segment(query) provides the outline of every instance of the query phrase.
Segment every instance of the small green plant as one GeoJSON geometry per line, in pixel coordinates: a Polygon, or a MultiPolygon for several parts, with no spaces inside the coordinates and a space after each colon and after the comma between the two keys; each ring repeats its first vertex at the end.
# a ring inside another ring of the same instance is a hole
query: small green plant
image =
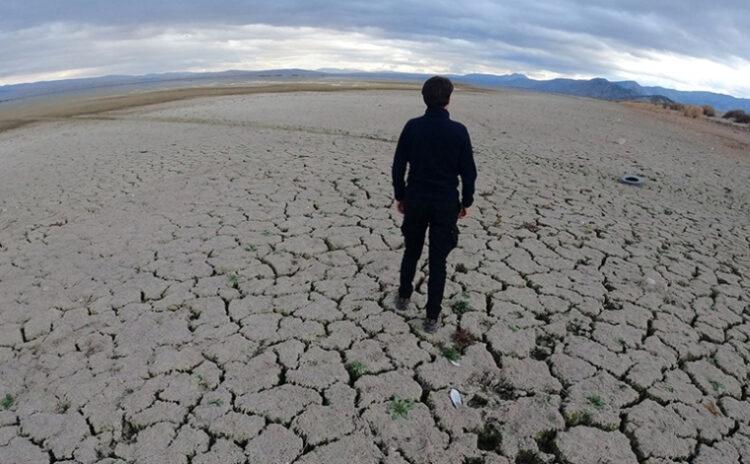
{"type": "Polygon", "coordinates": [[[401,418],[407,418],[409,411],[414,408],[414,403],[412,400],[402,399],[397,398],[399,397],[394,397],[390,402],[388,406],[388,411],[392,419],[401,418]]]}
{"type": "Polygon", "coordinates": [[[520,328],[518,325],[513,324],[509,325],[509,328],[512,332],[516,332],[521,329],[520,328]]]}
{"type": "Polygon", "coordinates": [[[611,423],[607,424],[600,424],[600,426],[603,430],[611,432],[618,431],[619,427],[617,423],[611,423]]]}
{"type": "Polygon", "coordinates": [[[557,434],[556,430],[551,429],[539,432],[534,437],[540,450],[541,451],[548,454],[555,454],[555,441],[557,434]]]}
{"type": "Polygon", "coordinates": [[[64,399],[58,399],[58,402],[56,407],[56,411],[58,414],[62,414],[66,413],[69,409],[71,405],[70,401],[66,398],[64,399]]]}
{"type": "Polygon", "coordinates": [[[253,252],[257,251],[257,247],[255,245],[249,244],[251,245],[246,245],[244,249],[249,252],[253,252]]]}
{"type": "Polygon", "coordinates": [[[268,230],[265,230],[260,233],[264,236],[271,236],[273,234],[272,232],[268,230]]]}
{"type": "Polygon", "coordinates": [[[479,457],[465,457],[462,464],[484,464],[485,462],[483,458],[479,457]]]}
{"type": "Polygon", "coordinates": [[[443,356],[450,361],[458,361],[461,356],[460,351],[453,345],[447,345],[442,347],[441,351],[443,356]]]}
{"type": "Polygon", "coordinates": [[[4,397],[0,402],[0,406],[4,410],[8,410],[12,407],[14,403],[14,399],[12,395],[8,393],[4,396],[4,397]]]}
{"type": "Polygon", "coordinates": [[[201,373],[197,373],[199,374],[195,374],[197,380],[199,385],[204,388],[208,388],[209,386],[208,382],[205,378],[201,373]]]}
{"type": "Polygon", "coordinates": [[[500,446],[502,439],[500,432],[493,423],[487,423],[482,430],[479,430],[477,434],[477,446],[480,450],[487,451],[495,451],[500,446]]]}
{"type": "Polygon", "coordinates": [[[468,301],[464,299],[460,299],[454,301],[451,305],[452,310],[457,314],[461,315],[471,310],[471,307],[468,301]]]}
{"type": "Polygon", "coordinates": [[[599,395],[595,394],[591,394],[586,397],[587,401],[598,410],[600,410],[605,406],[605,402],[603,400],[599,395]]]}
{"type": "Polygon", "coordinates": [[[573,427],[579,425],[590,425],[591,421],[591,415],[588,411],[582,410],[578,410],[570,414],[568,418],[568,426],[573,427]]]}
{"type": "Polygon", "coordinates": [[[534,451],[528,450],[520,450],[515,460],[515,464],[543,464],[545,463],[534,451]]]}
{"type": "Polygon", "coordinates": [[[220,399],[213,399],[208,402],[209,405],[219,407],[223,405],[223,401],[220,399]]]}
{"type": "Polygon", "coordinates": [[[352,381],[355,381],[362,376],[367,373],[367,369],[365,365],[357,360],[346,365],[346,368],[350,376],[352,381]]]}
{"type": "Polygon", "coordinates": [[[581,321],[577,320],[572,320],[567,323],[566,327],[567,331],[576,335],[584,335],[586,332],[586,328],[581,321]]]}
{"type": "Polygon", "coordinates": [[[230,286],[235,289],[238,289],[239,285],[239,276],[235,273],[231,273],[228,278],[229,280],[230,286]]]}
{"type": "Polygon", "coordinates": [[[725,386],[721,383],[714,380],[709,380],[709,383],[714,391],[718,393],[725,389],[725,386]]]}

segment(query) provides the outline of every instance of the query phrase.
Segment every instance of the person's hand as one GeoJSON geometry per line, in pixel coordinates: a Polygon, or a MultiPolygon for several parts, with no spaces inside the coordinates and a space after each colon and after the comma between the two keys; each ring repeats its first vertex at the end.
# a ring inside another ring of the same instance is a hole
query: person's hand
{"type": "Polygon", "coordinates": [[[458,217],[460,219],[466,218],[468,215],[468,208],[462,207],[459,212],[458,217]]]}
{"type": "Polygon", "coordinates": [[[402,201],[396,201],[396,208],[399,213],[403,215],[404,213],[405,215],[405,203],[402,201]]]}

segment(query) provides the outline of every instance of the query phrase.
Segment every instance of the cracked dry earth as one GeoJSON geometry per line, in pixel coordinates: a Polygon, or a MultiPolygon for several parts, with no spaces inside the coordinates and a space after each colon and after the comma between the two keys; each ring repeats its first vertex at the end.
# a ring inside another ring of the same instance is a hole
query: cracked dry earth
{"type": "Polygon", "coordinates": [[[537,94],[456,92],[451,110],[471,130],[480,174],[475,207],[461,225],[460,247],[450,256],[443,329],[431,336],[420,331],[426,266],[421,268],[415,306],[401,315],[391,305],[401,251],[400,218],[391,206],[390,161],[403,121],[423,112],[418,92],[360,92],[273,94],[198,99],[39,124],[0,134],[0,464],[75,462],[88,463],[409,463],[742,464],[750,464],[750,404],[747,384],[750,361],[749,159],[745,135],[700,130],[707,123],[660,118],[612,103],[537,94]],[[649,179],[641,189],[616,183],[623,173],[641,173],[649,179]],[[462,393],[464,405],[455,409],[448,398],[451,387],[462,393]]]}

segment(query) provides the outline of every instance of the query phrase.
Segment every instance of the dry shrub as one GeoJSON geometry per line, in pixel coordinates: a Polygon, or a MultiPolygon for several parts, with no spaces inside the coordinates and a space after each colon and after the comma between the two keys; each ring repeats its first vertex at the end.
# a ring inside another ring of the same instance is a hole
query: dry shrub
{"type": "Polygon", "coordinates": [[[459,350],[463,351],[476,340],[472,334],[466,330],[462,328],[457,328],[452,337],[453,341],[459,350]]]}
{"type": "Polygon", "coordinates": [[[745,112],[741,110],[731,110],[726,112],[722,118],[727,119],[733,119],[745,112]]]}
{"type": "Polygon", "coordinates": [[[726,112],[722,117],[726,119],[731,119],[738,123],[750,124],[750,114],[749,114],[742,110],[737,109],[726,112]]]}
{"type": "Polygon", "coordinates": [[[665,102],[663,105],[664,108],[676,111],[683,111],[685,107],[685,105],[679,103],[673,102],[665,102]]]}
{"type": "Polygon", "coordinates": [[[702,108],[703,113],[705,116],[712,117],[716,116],[716,111],[713,106],[709,105],[703,105],[702,108]]]}
{"type": "Polygon", "coordinates": [[[703,114],[703,108],[693,105],[685,105],[683,109],[683,115],[692,118],[697,118],[703,114]]]}

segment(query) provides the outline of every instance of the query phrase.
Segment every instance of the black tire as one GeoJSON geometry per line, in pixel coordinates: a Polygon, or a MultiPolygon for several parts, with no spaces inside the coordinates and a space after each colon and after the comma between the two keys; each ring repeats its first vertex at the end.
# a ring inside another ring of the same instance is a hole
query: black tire
{"type": "Polygon", "coordinates": [[[646,179],[641,176],[628,174],[620,177],[619,182],[627,185],[638,186],[642,186],[646,179]]]}

